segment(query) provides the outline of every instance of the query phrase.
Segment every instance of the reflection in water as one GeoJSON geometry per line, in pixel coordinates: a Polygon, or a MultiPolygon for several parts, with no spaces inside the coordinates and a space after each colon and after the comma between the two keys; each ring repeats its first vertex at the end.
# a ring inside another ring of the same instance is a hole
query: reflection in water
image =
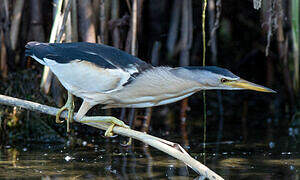
{"type": "Polygon", "coordinates": [[[147,176],[151,178],[153,177],[152,167],[153,165],[153,159],[151,153],[149,151],[149,146],[145,144],[143,146],[143,150],[145,157],[147,160],[147,176]]]}
{"type": "MultiPolygon", "coordinates": [[[[72,149],[61,147],[38,145],[31,147],[21,148],[23,147],[14,148],[8,147],[1,150],[0,163],[0,178],[15,178],[30,179],[34,178],[51,179],[57,178],[84,179],[95,179],[99,178],[116,179],[142,179],[146,178],[155,179],[175,178],[186,179],[192,179],[197,177],[196,173],[186,167],[183,163],[164,154],[150,147],[145,146],[142,144],[135,145],[134,148],[127,148],[121,147],[116,143],[105,143],[105,147],[79,147],[72,149]]],[[[252,144],[224,143],[220,146],[220,153],[217,158],[214,150],[218,145],[207,143],[207,165],[226,179],[255,178],[267,179],[280,178],[294,179],[298,173],[299,175],[300,163],[299,152],[291,151],[281,152],[271,149],[266,144],[252,144]]],[[[192,156],[202,159],[199,155],[202,149],[192,148],[192,156]]]]}
{"type": "MultiPolygon", "coordinates": [[[[62,179],[66,178],[71,179],[123,179],[127,180],[134,179],[164,179],[168,178],[177,179],[204,179],[190,169],[183,163],[157,150],[135,141],[132,147],[122,147],[115,138],[97,138],[88,140],[88,136],[83,138],[71,138],[67,143],[43,144],[37,141],[37,144],[27,143],[22,146],[14,147],[7,146],[0,149],[0,179],[8,178],[15,179],[19,178],[26,179],[62,179]]],[[[300,173],[300,164],[299,139],[299,127],[295,119],[289,127],[285,129],[276,125],[280,120],[273,118],[265,118],[266,122],[260,126],[248,126],[251,121],[251,116],[244,115],[247,133],[242,131],[243,127],[240,116],[235,117],[231,116],[233,123],[228,123],[225,112],[232,111],[236,108],[224,109],[224,123],[220,120],[219,129],[214,126],[214,129],[208,128],[208,138],[206,144],[206,165],[214,171],[226,179],[295,179],[300,173]],[[254,129],[251,127],[262,127],[254,129]],[[235,118],[237,122],[233,122],[235,118]]],[[[203,137],[201,124],[192,124],[202,121],[191,120],[189,126],[188,133],[193,134],[188,136],[189,147],[188,152],[196,159],[203,162],[203,137]]],[[[159,130],[151,133],[171,141],[178,142],[182,140],[181,134],[175,131],[176,127],[172,128],[166,126],[168,134],[159,130]]],[[[164,121],[164,123],[172,120],[173,118],[166,115],[170,119],[164,121]]],[[[247,115],[247,107],[242,112],[247,115]]],[[[173,125],[177,123],[171,121],[173,125]]]]}

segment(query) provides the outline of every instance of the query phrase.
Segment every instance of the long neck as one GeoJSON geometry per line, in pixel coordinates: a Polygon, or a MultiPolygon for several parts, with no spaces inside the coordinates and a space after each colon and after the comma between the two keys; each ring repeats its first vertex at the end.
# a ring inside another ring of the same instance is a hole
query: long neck
{"type": "Polygon", "coordinates": [[[140,75],[130,84],[126,85],[124,89],[114,95],[119,99],[131,101],[143,100],[148,101],[159,101],[176,97],[186,96],[184,95],[191,94],[199,90],[199,84],[193,81],[180,78],[169,71],[173,69],[169,67],[157,67],[150,70],[145,71],[140,75]]]}

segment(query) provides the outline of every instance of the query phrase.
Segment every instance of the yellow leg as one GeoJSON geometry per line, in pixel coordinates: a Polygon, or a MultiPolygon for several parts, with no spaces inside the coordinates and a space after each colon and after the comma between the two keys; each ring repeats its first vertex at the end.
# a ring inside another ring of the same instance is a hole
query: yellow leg
{"type": "Polygon", "coordinates": [[[60,120],[60,116],[63,111],[68,110],[67,125],[67,132],[71,131],[70,130],[70,122],[73,122],[74,110],[75,106],[74,103],[74,99],[73,95],[69,92],[68,93],[68,98],[66,104],[57,112],[56,117],[56,123],[61,123],[65,122],[60,120]]]}
{"type": "MultiPolygon", "coordinates": [[[[131,128],[122,121],[114,117],[110,116],[93,116],[91,117],[83,117],[80,121],[80,122],[85,123],[95,123],[99,122],[104,123],[111,123],[111,124],[107,130],[106,129],[105,135],[106,137],[110,137],[113,136],[113,130],[114,126],[118,126],[130,129],[131,128]]],[[[132,141],[131,137],[126,145],[130,145],[132,141]]]]}

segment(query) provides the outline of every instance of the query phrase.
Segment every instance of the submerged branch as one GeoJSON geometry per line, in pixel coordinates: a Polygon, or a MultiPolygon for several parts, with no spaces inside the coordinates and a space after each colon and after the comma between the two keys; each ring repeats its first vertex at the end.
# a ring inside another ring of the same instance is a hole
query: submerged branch
{"type": "MultiPolygon", "coordinates": [[[[182,161],[191,168],[199,174],[204,176],[209,179],[224,179],[218,175],[207,167],[196,160],[189,155],[179,144],[175,143],[159,138],[137,131],[117,126],[113,128],[113,132],[124,136],[133,138],[139,140],[172,156],[182,161]]],[[[29,101],[2,95],[0,95],[0,104],[11,106],[16,106],[33,111],[36,111],[55,116],[59,109],[52,107],[33,102],[29,101]]],[[[98,128],[103,130],[107,130],[110,124],[104,123],[82,123],[84,124],[98,128]]],[[[62,118],[66,118],[68,113],[64,112],[61,115],[62,118]]],[[[87,117],[87,116],[82,119],[83,121],[87,120],[93,117],[87,117]]],[[[79,122],[81,121],[76,121],[79,122]]]]}

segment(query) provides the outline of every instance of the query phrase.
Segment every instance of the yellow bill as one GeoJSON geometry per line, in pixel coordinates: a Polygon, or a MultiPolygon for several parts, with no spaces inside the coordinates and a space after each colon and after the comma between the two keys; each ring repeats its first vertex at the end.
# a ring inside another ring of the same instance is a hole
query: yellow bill
{"type": "Polygon", "coordinates": [[[254,83],[247,81],[243,79],[238,79],[240,80],[231,81],[223,83],[225,84],[232,87],[237,88],[252,90],[257,91],[264,92],[275,93],[277,92],[271,89],[254,83]]]}

